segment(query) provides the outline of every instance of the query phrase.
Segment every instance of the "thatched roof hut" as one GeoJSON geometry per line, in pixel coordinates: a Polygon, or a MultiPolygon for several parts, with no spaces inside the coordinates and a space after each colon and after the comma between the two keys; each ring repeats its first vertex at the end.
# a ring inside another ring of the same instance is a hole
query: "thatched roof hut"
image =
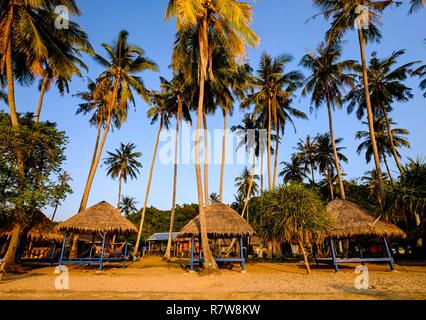
{"type": "MultiPolygon", "coordinates": [[[[50,240],[61,241],[64,236],[55,229],[56,224],[50,220],[47,216],[40,211],[36,209],[32,214],[31,224],[26,228],[29,232],[26,232],[27,237],[34,239],[40,239],[50,241],[50,240]]],[[[0,236],[10,236],[13,226],[10,224],[0,227],[0,236]]]]}
{"type": "Polygon", "coordinates": [[[83,210],[66,221],[59,224],[56,229],[63,232],[69,232],[86,234],[101,233],[108,234],[106,233],[122,234],[137,233],[138,231],[134,224],[122,216],[118,209],[117,209],[110,204],[104,201],[103,201],[89,208],[83,210]]]}
{"type": "MultiPolygon", "coordinates": [[[[254,229],[249,225],[245,219],[240,216],[237,212],[228,206],[222,203],[214,203],[207,206],[205,210],[207,233],[210,238],[232,238],[242,236],[250,236],[255,234],[254,229]]],[[[178,238],[186,238],[196,236],[200,233],[200,225],[199,216],[197,216],[188,223],[178,234],[178,238]]]]}
{"type": "Polygon", "coordinates": [[[381,220],[381,219],[376,222],[377,218],[372,215],[353,202],[338,199],[330,202],[327,206],[327,213],[329,214],[332,221],[332,228],[326,235],[335,238],[348,238],[350,237],[368,235],[373,236],[396,237],[405,238],[406,234],[394,224],[381,220]]]}

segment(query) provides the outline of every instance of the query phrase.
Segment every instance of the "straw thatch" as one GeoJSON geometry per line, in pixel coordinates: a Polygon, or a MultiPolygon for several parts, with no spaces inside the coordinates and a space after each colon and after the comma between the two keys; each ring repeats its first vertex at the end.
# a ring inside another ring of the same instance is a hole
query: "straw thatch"
{"type": "MultiPolygon", "coordinates": [[[[210,238],[231,238],[241,236],[255,235],[255,232],[251,226],[234,210],[228,206],[222,203],[215,203],[206,207],[205,212],[207,233],[210,238]]],[[[200,225],[199,216],[197,216],[188,223],[178,234],[178,238],[183,238],[187,237],[198,236],[200,232],[200,225]]]]}
{"type": "Polygon", "coordinates": [[[406,234],[399,228],[393,224],[385,221],[381,219],[376,222],[376,218],[371,214],[364,210],[356,204],[352,202],[344,200],[333,200],[327,206],[327,212],[330,216],[332,223],[332,228],[328,231],[327,235],[336,238],[347,238],[357,236],[375,236],[396,237],[405,238],[406,234]]]}
{"type": "Polygon", "coordinates": [[[89,208],[85,209],[57,226],[57,230],[64,232],[81,233],[91,234],[92,233],[101,233],[105,234],[109,233],[118,234],[122,234],[137,233],[137,229],[134,224],[122,216],[118,209],[106,202],[103,201],[89,208]]]}
{"type": "MultiPolygon", "coordinates": [[[[26,233],[27,237],[34,239],[40,239],[50,241],[50,240],[61,241],[64,236],[55,229],[56,224],[50,220],[47,216],[40,211],[36,209],[32,214],[31,224],[30,224],[29,228],[24,228],[28,230],[26,233]]],[[[0,236],[10,236],[13,226],[11,223],[0,228],[0,236]]]]}

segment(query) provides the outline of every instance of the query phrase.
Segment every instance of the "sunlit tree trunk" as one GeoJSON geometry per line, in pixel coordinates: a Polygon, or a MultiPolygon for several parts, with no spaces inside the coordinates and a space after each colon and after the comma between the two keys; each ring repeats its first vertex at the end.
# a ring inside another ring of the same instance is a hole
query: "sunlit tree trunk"
{"type": "Polygon", "coordinates": [[[271,121],[272,123],[271,114],[271,98],[268,98],[268,129],[267,148],[267,160],[268,180],[268,190],[272,192],[272,185],[271,166],[271,121]]]}
{"type": "Polygon", "coordinates": [[[9,244],[8,249],[0,267],[0,282],[2,281],[4,274],[8,271],[13,271],[13,270],[15,266],[15,257],[19,241],[20,234],[21,230],[20,224],[19,223],[15,223],[12,230],[9,244]]]}
{"type": "Polygon", "coordinates": [[[264,177],[263,173],[264,163],[263,154],[262,151],[260,157],[262,158],[260,159],[261,163],[261,171],[260,178],[261,186],[260,193],[263,194],[264,188],[264,177]]]}
{"type": "Polygon", "coordinates": [[[144,206],[141,215],[141,219],[139,227],[138,234],[136,242],[133,253],[133,256],[136,257],[138,256],[138,252],[144,223],[146,210],[149,196],[154,166],[158,148],[159,141],[161,133],[163,126],[163,117],[160,121],[159,127],[156,139],[153,156],[151,162],[149,175],[148,180],[148,182],[145,195],[144,206]]]}
{"type": "Polygon", "coordinates": [[[121,208],[120,207],[121,194],[122,184],[122,172],[120,171],[118,182],[119,184],[118,188],[118,192],[117,209],[121,208]]]}
{"type": "Polygon", "coordinates": [[[222,151],[221,167],[220,184],[220,193],[219,191],[220,197],[220,201],[222,204],[223,200],[223,191],[224,175],[226,156],[226,148],[227,128],[227,110],[224,110],[224,130],[223,134],[222,151]]]}
{"type": "Polygon", "coordinates": [[[383,154],[383,158],[384,162],[389,178],[392,183],[393,183],[393,178],[390,170],[388,165],[387,158],[385,154],[383,154]]]}
{"type": "Polygon", "coordinates": [[[374,123],[374,118],[372,110],[370,95],[369,90],[369,84],[367,72],[367,67],[365,55],[365,42],[363,34],[361,29],[359,27],[358,32],[359,44],[363,70],[363,75],[365,96],[365,100],[367,109],[369,129],[374,158],[375,165],[377,176],[376,176],[379,189],[379,205],[382,206],[384,193],[383,188],[380,160],[377,145],[375,136],[374,123]]]}
{"type": "Polygon", "coordinates": [[[43,101],[45,93],[48,80],[48,78],[46,75],[43,80],[43,81],[40,92],[38,104],[36,113],[35,122],[38,123],[40,122],[40,116],[43,103],[43,101]]]}
{"type": "Polygon", "coordinates": [[[327,87],[326,90],[327,102],[328,114],[329,126],[330,136],[332,144],[334,157],[335,165],[338,177],[338,179],[340,190],[341,197],[344,201],[346,199],[345,194],[345,192],[342,178],[340,165],[340,161],[337,150],[334,133],[333,126],[333,122],[331,104],[330,95],[327,87]]]}
{"type": "Polygon", "coordinates": [[[327,165],[327,177],[329,185],[331,200],[334,200],[334,194],[332,180],[331,171],[329,167],[327,165]]]}
{"type": "Polygon", "coordinates": [[[203,113],[204,141],[204,200],[206,205],[208,205],[209,199],[209,162],[209,147],[208,134],[207,117],[205,111],[203,113]]]}
{"type": "Polygon", "coordinates": [[[278,164],[278,160],[279,142],[279,133],[277,129],[276,135],[277,134],[275,146],[275,154],[274,165],[273,182],[273,187],[274,189],[276,185],[277,173],[278,164]]]}
{"type": "Polygon", "coordinates": [[[308,259],[308,255],[304,247],[303,241],[299,240],[298,241],[299,247],[303,256],[305,266],[308,274],[312,273],[311,272],[311,271],[308,259]]]}
{"type": "Polygon", "coordinates": [[[200,136],[202,123],[204,102],[204,95],[207,66],[208,52],[208,44],[207,21],[205,17],[201,21],[201,26],[198,35],[199,48],[200,52],[199,77],[199,86],[200,90],[198,102],[197,123],[197,129],[195,141],[195,165],[199,211],[201,241],[202,248],[204,255],[204,272],[209,273],[217,271],[218,269],[216,262],[214,259],[210,249],[207,233],[205,211],[203,197],[203,188],[201,175],[200,158],[200,136]]]}

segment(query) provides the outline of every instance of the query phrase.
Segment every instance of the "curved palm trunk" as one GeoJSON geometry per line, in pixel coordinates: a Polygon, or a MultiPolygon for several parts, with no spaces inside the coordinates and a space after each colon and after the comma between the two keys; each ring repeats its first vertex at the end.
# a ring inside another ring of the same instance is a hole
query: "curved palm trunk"
{"type": "MultiPolygon", "coordinates": [[[[401,174],[403,173],[403,169],[398,156],[394,142],[391,126],[387,113],[386,109],[382,102],[382,110],[386,124],[387,128],[387,133],[391,147],[392,154],[394,158],[395,162],[400,173],[401,174]]],[[[391,175],[389,175],[391,179],[391,175]]]]}
{"type": "Polygon", "coordinates": [[[330,97],[329,93],[327,88],[326,87],[327,103],[328,113],[329,127],[331,140],[332,144],[335,163],[336,171],[337,171],[338,179],[340,190],[341,197],[344,201],[346,199],[345,194],[344,187],[341,174],[340,161],[338,154],[334,135],[333,124],[332,113],[330,97]]]}
{"type": "Polygon", "coordinates": [[[389,168],[386,155],[383,152],[383,158],[384,162],[389,178],[392,184],[394,182],[391,172],[389,168]]]}
{"type": "Polygon", "coordinates": [[[384,193],[382,181],[381,172],[380,160],[376,140],[375,135],[374,124],[374,120],[371,103],[369,89],[369,84],[367,72],[367,68],[365,56],[365,43],[363,34],[361,29],[358,29],[358,34],[360,50],[361,57],[363,70],[363,75],[365,95],[366,105],[367,109],[368,117],[369,130],[371,139],[374,158],[375,166],[377,174],[377,182],[379,189],[379,205],[382,206],[384,193]]]}
{"type": "Polygon", "coordinates": [[[163,260],[170,261],[171,255],[172,236],[174,224],[176,204],[177,181],[178,163],[178,159],[179,137],[179,126],[181,110],[180,101],[179,104],[178,116],[176,122],[176,130],[175,143],[174,166],[173,191],[172,202],[172,206],[170,219],[170,223],[168,239],[165,255],[163,256],[163,260]]]}
{"type": "MultiPolygon", "coordinates": [[[[14,129],[19,129],[18,115],[17,114],[15,100],[12,52],[12,38],[9,37],[6,50],[6,75],[8,90],[8,103],[12,126],[14,129]]],[[[9,246],[4,259],[0,268],[0,282],[6,270],[15,268],[15,258],[21,227],[19,223],[15,222],[12,232],[9,246]]],[[[18,167],[18,189],[22,190],[24,178],[24,164],[21,151],[17,145],[15,149],[18,167]]],[[[13,5],[9,14],[9,20],[11,20],[13,15],[13,5]]],[[[11,27],[11,21],[7,24],[11,27]]],[[[21,210],[18,207],[17,210],[21,210]]]]}
{"type": "Polygon", "coordinates": [[[271,114],[271,100],[272,99],[268,98],[268,129],[267,148],[267,160],[268,180],[268,187],[269,191],[272,191],[272,186],[271,167],[271,121],[272,123],[271,114]]]}
{"type": "Polygon", "coordinates": [[[207,21],[205,17],[201,21],[201,27],[198,36],[200,54],[199,75],[199,86],[200,90],[198,102],[197,129],[195,141],[195,169],[196,173],[197,189],[199,208],[200,232],[202,249],[204,254],[204,262],[203,264],[204,272],[209,273],[217,271],[218,269],[216,262],[214,259],[210,249],[207,233],[205,211],[203,197],[203,186],[201,177],[200,154],[200,137],[203,114],[205,82],[207,68],[208,46],[207,21]]]}
{"type": "Polygon", "coordinates": [[[119,179],[118,194],[117,209],[121,208],[120,207],[121,194],[122,184],[122,174],[120,171],[119,179]]]}
{"type": "Polygon", "coordinates": [[[331,171],[329,167],[327,165],[327,175],[330,191],[331,200],[334,200],[334,194],[332,180],[331,171]]]}
{"type": "Polygon", "coordinates": [[[55,207],[54,211],[52,215],[51,221],[54,221],[57,210],[59,205],[59,201],[57,201],[55,207]]]}
{"type": "Polygon", "coordinates": [[[153,156],[151,161],[150,170],[149,174],[147,187],[145,195],[144,206],[142,211],[140,224],[138,232],[137,240],[134,249],[133,254],[134,258],[138,256],[138,251],[140,243],[141,236],[142,234],[145,216],[150,190],[155,162],[156,157],[158,148],[159,140],[163,126],[163,119],[161,119],[156,139],[153,156]]]}
{"type": "Polygon", "coordinates": [[[207,113],[203,112],[203,117],[204,137],[204,186],[204,190],[205,204],[207,205],[209,201],[209,187],[208,189],[209,184],[208,180],[209,174],[208,172],[209,168],[209,162],[208,164],[209,158],[209,147],[208,134],[207,119],[206,114],[207,113]]]}
{"type": "Polygon", "coordinates": [[[40,116],[43,103],[43,101],[46,89],[48,78],[49,77],[45,76],[41,87],[39,99],[36,113],[35,122],[38,123],[40,122],[40,116]]]}
{"type": "Polygon", "coordinates": [[[273,187],[274,189],[276,185],[277,175],[278,159],[279,143],[280,143],[279,138],[279,133],[277,129],[276,135],[277,133],[275,148],[275,154],[274,165],[273,182],[273,187]]]}
{"type": "Polygon", "coordinates": [[[220,197],[220,201],[222,204],[223,200],[223,191],[224,175],[226,156],[226,151],[227,125],[227,112],[225,109],[224,114],[224,130],[223,134],[222,151],[221,167],[220,184],[220,193],[219,191],[220,197]]]}

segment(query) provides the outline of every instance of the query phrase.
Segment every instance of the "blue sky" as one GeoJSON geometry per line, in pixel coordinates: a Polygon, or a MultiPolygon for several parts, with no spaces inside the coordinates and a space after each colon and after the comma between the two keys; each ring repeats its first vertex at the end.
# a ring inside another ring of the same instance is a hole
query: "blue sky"
{"type": "MultiPolygon", "coordinates": [[[[99,0],[81,1],[77,1],[83,15],[76,19],[88,33],[91,42],[97,52],[103,54],[101,43],[113,41],[121,29],[128,29],[130,42],[139,45],[146,51],[146,55],[156,61],[160,68],[160,73],[145,72],[143,76],[146,86],[151,89],[158,89],[158,75],[171,77],[168,69],[175,30],[175,22],[163,20],[167,0],[99,0]]],[[[248,51],[251,65],[256,69],[259,57],[264,50],[273,55],[287,53],[296,57],[289,69],[298,69],[308,74],[297,65],[307,49],[314,49],[322,40],[329,24],[321,18],[305,23],[307,19],[316,13],[310,0],[258,0],[253,2],[254,12],[253,29],[262,37],[259,47],[248,51]]],[[[61,221],[77,212],[88,171],[97,129],[88,126],[88,117],[74,115],[79,101],[71,95],[85,89],[87,83],[77,78],[71,84],[70,94],[61,97],[55,88],[46,94],[41,117],[58,123],[58,127],[66,132],[70,139],[67,151],[67,160],[64,168],[71,174],[74,193],[64,202],[57,215],[61,221]]],[[[380,44],[367,46],[367,54],[377,50],[381,57],[390,55],[394,50],[407,49],[407,54],[399,61],[403,63],[414,60],[426,60],[425,28],[426,9],[412,16],[407,15],[409,5],[405,4],[397,9],[390,9],[384,14],[382,30],[383,38],[380,44]]],[[[146,114],[148,106],[138,97],[136,107],[130,109],[128,120],[121,129],[109,134],[104,150],[112,151],[122,142],[134,142],[143,154],[142,160],[143,166],[142,173],[137,181],[131,181],[123,186],[123,194],[136,197],[142,207],[157,126],[151,126],[146,114]]],[[[399,126],[410,130],[411,149],[401,151],[404,159],[426,154],[425,134],[426,102],[418,88],[419,80],[415,78],[407,81],[407,85],[413,88],[414,98],[408,103],[396,104],[392,116],[399,126]]],[[[358,177],[373,167],[373,162],[366,166],[363,155],[359,158],[356,153],[357,142],[354,137],[356,130],[366,130],[354,115],[347,115],[346,109],[335,111],[334,122],[336,136],[344,138],[342,145],[347,147],[345,152],[350,162],[343,168],[348,177],[358,177]]],[[[318,115],[312,114],[309,121],[296,120],[297,134],[290,127],[286,133],[279,154],[279,161],[288,160],[298,139],[329,130],[325,108],[319,110],[318,115]]],[[[173,166],[156,163],[149,204],[167,210],[171,205],[173,166]]],[[[96,175],[89,201],[90,206],[104,199],[115,205],[118,183],[107,177],[105,167],[100,166],[96,175]]],[[[177,203],[196,203],[196,190],[194,165],[179,165],[177,203]]],[[[18,112],[35,111],[38,97],[37,87],[17,88],[16,94],[18,112]]],[[[243,169],[243,165],[226,165],[224,199],[228,204],[234,200],[234,179],[243,169]]],[[[350,31],[346,36],[344,58],[360,59],[356,35],[350,31]]],[[[220,167],[212,164],[209,176],[210,192],[218,192],[220,167]]],[[[89,68],[88,76],[93,79],[100,73],[101,69],[90,57],[83,57],[89,68]]],[[[209,118],[209,129],[220,129],[224,124],[220,112],[209,118]]],[[[309,114],[309,100],[297,97],[294,105],[309,114]]],[[[230,126],[240,123],[243,113],[237,110],[228,122],[230,126]]],[[[46,208],[45,213],[50,214],[52,208],[46,208]]],[[[393,171],[395,165],[390,161],[393,171]]]]}

